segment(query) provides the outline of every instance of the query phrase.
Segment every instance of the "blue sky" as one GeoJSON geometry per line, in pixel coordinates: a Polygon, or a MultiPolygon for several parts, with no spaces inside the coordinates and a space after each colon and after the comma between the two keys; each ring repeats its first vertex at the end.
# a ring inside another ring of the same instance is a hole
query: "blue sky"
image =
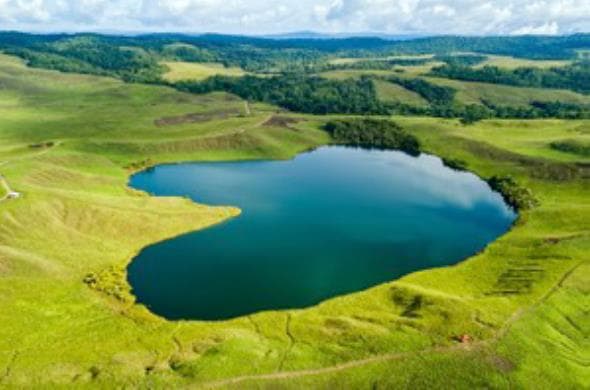
{"type": "Polygon", "coordinates": [[[476,35],[499,34],[562,34],[590,31],[590,0],[499,0],[495,1],[477,0],[0,0],[0,29],[5,30],[11,29],[33,31],[105,31],[154,32],[167,31],[190,32],[215,32],[245,34],[263,34],[309,30],[334,33],[375,32],[398,34],[465,34],[476,35]]]}

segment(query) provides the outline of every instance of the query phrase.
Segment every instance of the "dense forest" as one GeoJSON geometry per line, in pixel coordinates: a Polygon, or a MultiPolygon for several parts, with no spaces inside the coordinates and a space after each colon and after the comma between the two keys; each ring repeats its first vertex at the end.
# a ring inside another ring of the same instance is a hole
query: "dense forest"
{"type": "Polygon", "coordinates": [[[180,82],[173,85],[177,88],[184,91],[196,93],[203,93],[215,91],[228,91],[245,99],[265,102],[278,105],[289,110],[307,113],[320,114],[336,113],[351,114],[386,114],[387,112],[384,106],[378,101],[373,83],[369,78],[363,77],[358,79],[336,80],[330,80],[318,77],[299,74],[286,74],[281,76],[267,77],[246,76],[239,77],[215,76],[201,82],[180,82]]]}
{"type": "Polygon", "coordinates": [[[439,55],[433,56],[433,60],[447,63],[448,65],[457,66],[472,66],[480,64],[489,58],[485,55],[471,54],[439,55]]]}

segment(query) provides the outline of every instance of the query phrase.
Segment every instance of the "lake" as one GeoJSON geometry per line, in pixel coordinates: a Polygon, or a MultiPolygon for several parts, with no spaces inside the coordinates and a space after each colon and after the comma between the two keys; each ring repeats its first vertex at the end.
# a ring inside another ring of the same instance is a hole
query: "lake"
{"type": "Polygon", "coordinates": [[[191,233],[145,248],[128,266],[128,280],[137,299],[155,313],[170,319],[220,320],[270,309],[303,308],[335,296],[365,289],[418,270],[454,264],[476,253],[509,229],[516,215],[486,183],[471,173],[455,171],[444,166],[439,158],[424,154],[414,157],[399,152],[328,146],[298,156],[289,161],[256,161],[191,163],[159,166],[132,176],[129,186],[157,195],[188,196],[197,202],[213,205],[232,205],[242,209],[241,215],[214,227],[191,233]]]}

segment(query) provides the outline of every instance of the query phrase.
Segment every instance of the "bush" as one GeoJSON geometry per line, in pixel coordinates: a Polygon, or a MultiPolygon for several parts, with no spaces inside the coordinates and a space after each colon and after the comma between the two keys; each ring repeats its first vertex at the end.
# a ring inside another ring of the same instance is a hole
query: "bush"
{"type": "Polygon", "coordinates": [[[531,190],[520,186],[516,182],[511,176],[493,176],[487,181],[492,189],[501,193],[507,203],[517,210],[527,210],[537,206],[538,202],[533,195],[531,190]]]}
{"type": "Polygon", "coordinates": [[[442,161],[444,165],[455,170],[462,171],[468,170],[467,169],[467,164],[468,163],[463,160],[451,158],[442,158],[442,161]]]}
{"type": "Polygon", "coordinates": [[[103,293],[116,299],[124,303],[134,303],[134,298],[130,291],[130,288],[126,280],[126,272],[124,269],[115,267],[110,267],[99,272],[93,272],[86,275],[83,280],[90,288],[103,293]]]}

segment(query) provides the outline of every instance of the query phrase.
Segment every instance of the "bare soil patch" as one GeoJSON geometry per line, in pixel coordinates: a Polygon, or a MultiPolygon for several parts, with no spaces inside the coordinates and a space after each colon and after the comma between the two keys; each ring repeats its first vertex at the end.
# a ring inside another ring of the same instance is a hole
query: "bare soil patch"
{"type": "Polygon", "coordinates": [[[301,122],[305,120],[303,119],[296,118],[285,116],[278,115],[274,115],[263,123],[263,126],[272,127],[282,127],[296,130],[291,126],[301,122]]]}
{"type": "Polygon", "coordinates": [[[222,111],[202,113],[191,113],[179,116],[169,117],[165,117],[158,119],[154,121],[155,125],[159,127],[167,126],[184,124],[189,123],[200,123],[209,121],[213,120],[217,120],[226,119],[232,117],[236,117],[240,115],[239,111],[230,110],[232,111],[222,111]]]}

